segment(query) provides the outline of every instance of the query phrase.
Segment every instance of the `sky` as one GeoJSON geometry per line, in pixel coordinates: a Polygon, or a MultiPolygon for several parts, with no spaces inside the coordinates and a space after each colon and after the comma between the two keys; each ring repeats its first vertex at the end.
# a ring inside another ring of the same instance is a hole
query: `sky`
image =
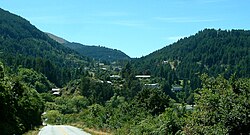
{"type": "Polygon", "coordinates": [[[88,45],[98,45],[120,50],[124,52],[132,58],[144,56],[173,43],[184,37],[187,37],[196,33],[206,28],[212,28],[225,30],[238,29],[250,30],[250,0],[40,0],[0,0],[0,7],[24,18],[28,20],[39,29],[42,31],[51,33],[63,38],[71,42],[76,42],[88,45]]]}

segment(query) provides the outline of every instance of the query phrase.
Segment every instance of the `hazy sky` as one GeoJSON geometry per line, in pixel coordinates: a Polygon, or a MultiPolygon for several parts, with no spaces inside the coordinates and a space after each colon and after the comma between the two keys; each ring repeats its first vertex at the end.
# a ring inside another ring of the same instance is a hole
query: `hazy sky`
{"type": "Polygon", "coordinates": [[[172,43],[183,37],[192,35],[205,28],[238,29],[250,29],[250,0],[0,0],[0,7],[11,12],[19,15],[25,18],[42,31],[52,33],[69,41],[90,45],[99,45],[121,50],[132,57],[141,57],[172,43]]]}

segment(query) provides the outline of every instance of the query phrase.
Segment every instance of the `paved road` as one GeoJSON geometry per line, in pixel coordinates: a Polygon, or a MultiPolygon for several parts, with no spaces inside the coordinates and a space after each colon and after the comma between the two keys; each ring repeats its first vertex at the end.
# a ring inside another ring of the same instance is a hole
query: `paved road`
{"type": "Polygon", "coordinates": [[[90,135],[90,134],[85,132],[78,128],[70,126],[62,125],[50,125],[43,127],[39,133],[38,135],[90,135]]]}

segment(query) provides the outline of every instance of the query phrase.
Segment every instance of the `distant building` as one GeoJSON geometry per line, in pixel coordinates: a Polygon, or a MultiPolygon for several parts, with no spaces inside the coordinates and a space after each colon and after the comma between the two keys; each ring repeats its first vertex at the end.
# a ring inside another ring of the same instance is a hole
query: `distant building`
{"type": "Polygon", "coordinates": [[[113,83],[111,81],[107,81],[107,83],[112,85],[113,83]]]}
{"type": "Polygon", "coordinates": [[[58,88],[52,88],[51,92],[52,91],[53,92],[57,92],[61,90],[58,88]]]}
{"type": "Polygon", "coordinates": [[[53,95],[60,95],[61,93],[60,94],[60,89],[58,88],[52,88],[52,90],[51,90],[53,95]]]}
{"type": "Polygon", "coordinates": [[[97,80],[98,83],[103,83],[114,84],[110,81],[97,80]]]}
{"type": "Polygon", "coordinates": [[[103,70],[107,70],[107,68],[100,68],[103,70]]]}
{"type": "Polygon", "coordinates": [[[91,68],[87,67],[84,67],[84,70],[89,70],[91,68]]]}
{"type": "Polygon", "coordinates": [[[153,83],[155,84],[146,84],[144,85],[148,88],[159,88],[159,84],[157,83],[153,83]]]}
{"type": "Polygon", "coordinates": [[[196,105],[187,105],[185,106],[186,110],[193,110],[195,106],[196,105]]]}
{"type": "Polygon", "coordinates": [[[97,82],[101,83],[105,83],[104,82],[103,80],[97,80],[97,82]]]}
{"type": "Polygon", "coordinates": [[[60,95],[62,93],[58,92],[53,92],[53,95],[60,95]]]}
{"type": "Polygon", "coordinates": [[[104,66],[106,64],[102,63],[99,63],[99,66],[104,66]]]}
{"type": "Polygon", "coordinates": [[[148,75],[137,75],[134,77],[139,78],[150,78],[152,76],[148,75]]]}
{"type": "Polygon", "coordinates": [[[111,75],[110,78],[117,79],[121,78],[121,76],[119,75],[111,75]]]}
{"type": "Polygon", "coordinates": [[[172,89],[170,89],[174,92],[178,92],[182,90],[184,88],[182,86],[178,85],[172,85],[172,89]]]}
{"type": "Polygon", "coordinates": [[[161,63],[166,64],[170,63],[168,62],[170,61],[164,61],[161,63]]]}

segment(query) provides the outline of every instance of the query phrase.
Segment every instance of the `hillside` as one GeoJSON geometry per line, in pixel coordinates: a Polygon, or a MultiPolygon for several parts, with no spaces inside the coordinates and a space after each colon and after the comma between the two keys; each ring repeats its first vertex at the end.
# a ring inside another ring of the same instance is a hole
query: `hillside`
{"type": "Polygon", "coordinates": [[[55,83],[59,87],[78,75],[78,73],[74,68],[84,66],[87,62],[87,58],[80,55],[76,52],[61,45],[50,38],[43,32],[39,30],[28,21],[21,17],[13,14],[0,8],[0,60],[4,62],[8,66],[9,66],[14,70],[21,65],[27,68],[33,68],[35,71],[43,73],[51,82],[55,83]]]}
{"type": "MultiPolygon", "coordinates": [[[[92,56],[99,60],[111,60],[111,54],[116,61],[118,57],[113,51],[119,51],[101,47],[87,47],[77,43],[71,43],[59,37],[42,32],[23,18],[0,9],[0,117],[0,135],[21,134],[42,124],[61,125],[76,125],[81,128],[99,130],[112,134],[126,135],[153,134],[249,134],[250,122],[250,71],[249,66],[250,31],[238,30],[226,31],[222,30],[206,29],[192,36],[182,39],[175,43],[141,58],[130,61],[107,62],[100,63],[83,56],[83,51],[87,51],[92,56]],[[51,88],[60,87],[59,93],[52,93],[51,88]],[[140,74],[151,75],[146,77],[140,74]]],[[[55,134],[60,131],[50,131],[55,134]]]]}
{"type": "Polygon", "coordinates": [[[62,38],[50,33],[46,32],[47,35],[54,40],[61,44],[70,43],[68,41],[62,38]]]}
{"type": "Polygon", "coordinates": [[[108,61],[124,60],[128,60],[131,58],[123,52],[119,50],[115,49],[113,49],[101,46],[97,46],[91,45],[93,46],[88,45],[84,45],[79,43],[71,42],[68,41],[64,39],[49,33],[46,33],[49,37],[62,44],[65,46],[70,48],[76,51],[80,54],[84,56],[86,56],[90,58],[94,58],[95,60],[108,61]]]}
{"type": "Polygon", "coordinates": [[[66,46],[76,51],[84,56],[91,57],[89,58],[94,58],[96,60],[112,61],[121,60],[129,60],[130,58],[130,57],[121,51],[119,50],[108,48],[100,46],[93,46],[83,45],[79,43],[76,43],[72,42],[74,43],[69,43],[63,44],[66,46]]]}
{"type": "Polygon", "coordinates": [[[198,76],[202,73],[207,73],[212,76],[217,76],[218,74],[222,74],[228,78],[231,74],[236,73],[236,76],[241,77],[250,77],[250,66],[249,62],[250,58],[250,31],[242,30],[231,30],[229,31],[225,30],[205,29],[192,36],[182,39],[177,42],[165,47],[146,56],[139,59],[135,60],[135,64],[138,72],[145,74],[149,74],[166,78],[169,82],[171,84],[181,79],[191,80],[191,84],[192,88],[197,88],[199,83],[198,76]]]}

